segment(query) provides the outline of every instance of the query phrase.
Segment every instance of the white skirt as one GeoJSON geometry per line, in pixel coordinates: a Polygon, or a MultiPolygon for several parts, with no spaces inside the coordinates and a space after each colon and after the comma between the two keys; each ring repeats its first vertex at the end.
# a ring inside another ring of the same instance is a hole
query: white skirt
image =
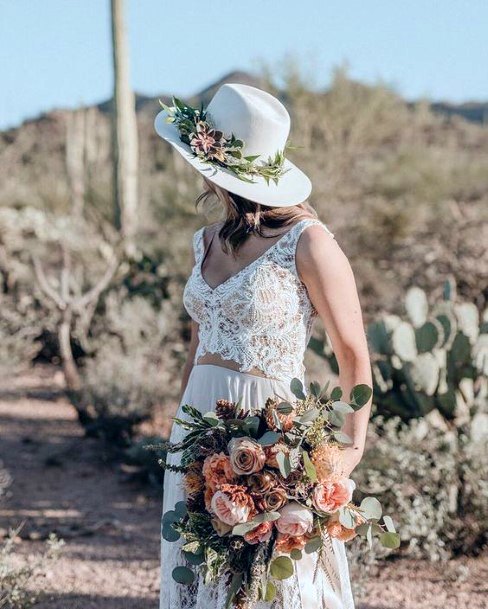
{"type": "MultiPolygon", "coordinates": [[[[317,565],[317,554],[303,554],[302,559],[295,562],[295,575],[281,582],[277,582],[278,593],[273,602],[258,602],[256,609],[354,609],[344,543],[333,538],[319,565],[317,565]]],[[[218,399],[241,400],[243,407],[248,409],[264,405],[267,398],[276,395],[288,400],[293,399],[288,383],[232,370],[220,366],[205,364],[194,366],[176,416],[181,416],[181,406],[188,403],[203,412],[213,410],[218,399]]],[[[206,586],[200,575],[191,586],[179,585],[171,578],[174,567],[186,564],[180,549],[181,541],[169,542],[161,538],[161,576],[160,609],[224,609],[227,595],[227,587],[225,581],[206,586]]],[[[185,498],[181,474],[166,470],[164,484],[163,514],[185,498]]],[[[173,442],[180,442],[186,433],[180,426],[174,425],[169,439],[173,442]]],[[[179,464],[180,453],[168,455],[168,463],[179,464]]]]}

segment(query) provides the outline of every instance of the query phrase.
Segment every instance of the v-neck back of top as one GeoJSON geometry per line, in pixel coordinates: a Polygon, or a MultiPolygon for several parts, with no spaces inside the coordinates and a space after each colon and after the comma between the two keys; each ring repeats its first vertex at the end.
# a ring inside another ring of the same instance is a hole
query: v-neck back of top
{"type": "Polygon", "coordinates": [[[324,228],[326,238],[335,237],[322,221],[315,219],[305,219],[298,222],[259,256],[213,288],[203,279],[202,266],[205,253],[203,234],[204,228],[198,229],[193,238],[195,264],[185,287],[183,301],[188,314],[199,324],[199,339],[194,362],[207,353],[217,354],[226,360],[234,361],[242,373],[257,368],[270,378],[285,380],[295,377],[303,380],[304,372],[303,357],[317,313],[297,272],[295,258],[297,244],[301,234],[310,226],[318,225],[324,228]]]}

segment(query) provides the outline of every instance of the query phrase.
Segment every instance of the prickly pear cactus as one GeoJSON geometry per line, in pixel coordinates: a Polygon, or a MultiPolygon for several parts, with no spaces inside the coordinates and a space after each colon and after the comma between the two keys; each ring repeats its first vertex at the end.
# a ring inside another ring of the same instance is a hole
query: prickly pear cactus
{"type": "MultiPolygon", "coordinates": [[[[404,420],[421,417],[435,410],[448,422],[452,421],[460,423],[477,411],[488,409],[488,309],[481,318],[476,307],[473,303],[456,302],[456,285],[446,281],[443,300],[430,307],[425,292],[415,286],[407,292],[405,300],[406,320],[393,315],[385,315],[369,325],[367,332],[372,359],[374,388],[374,402],[377,413],[386,416],[399,416],[404,420]],[[468,384],[472,391],[465,391],[468,384]]],[[[331,350],[315,338],[309,345],[311,349],[331,362],[337,372],[337,364],[331,350]]]]}

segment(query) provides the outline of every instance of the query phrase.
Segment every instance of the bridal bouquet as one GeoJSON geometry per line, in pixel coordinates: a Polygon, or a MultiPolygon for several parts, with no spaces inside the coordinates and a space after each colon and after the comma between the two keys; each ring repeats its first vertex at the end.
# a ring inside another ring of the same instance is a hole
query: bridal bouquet
{"type": "Polygon", "coordinates": [[[341,431],[346,415],[367,404],[372,390],[364,384],[353,388],[348,402],[341,400],[342,392],[338,386],[328,394],[328,384],[323,388],[314,381],[307,396],[299,379],[292,379],[291,390],[296,399],[292,403],[271,397],[260,408],[244,411],[239,404],[219,399],[214,410],[203,414],[190,405],[181,406],[186,418],[174,418],[175,423],[187,430],[185,438],[178,444],[167,443],[165,447],[169,452],[181,452],[181,465],[162,465],[173,471],[182,472],[187,499],[163,515],[163,537],[170,542],[182,539],[182,552],[187,564],[176,567],[172,575],[178,583],[190,585],[196,577],[195,569],[201,569],[206,584],[227,576],[229,585],[227,607],[250,607],[258,600],[272,601],[277,591],[273,581],[289,578],[294,572],[293,561],[300,560],[303,552],[321,554],[329,537],[347,541],[359,534],[371,541],[376,534],[385,547],[398,548],[399,539],[390,517],[382,515],[381,505],[376,498],[366,497],[359,506],[351,502],[355,483],[344,474],[343,452],[350,439],[341,431]]]}

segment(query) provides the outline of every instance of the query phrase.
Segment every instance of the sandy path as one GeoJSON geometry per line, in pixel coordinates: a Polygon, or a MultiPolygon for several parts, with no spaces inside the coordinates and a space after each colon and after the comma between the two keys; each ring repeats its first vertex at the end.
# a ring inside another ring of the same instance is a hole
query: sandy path
{"type": "MultiPolygon", "coordinates": [[[[41,540],[52,530],[67,541],[60,558],[48,571],[47,576],[33,581],[31,585],[45,592],[45,598],[36,606],[42,609],[157,609],[160,497],[157,492],[128,480],[97,441],[83,438],[72,409],[62,395],[59,375],[53,377],[51,370],[39,369],[35,374],[9,382],[8,389],[0,387],[0,457],[14,478],[10,496],[0,504],[0,531],[25,521],[21,540],[17,546],[20,557],[39,551],[41,540]]],[[[488,558],[459,561],[438,565],[417,561],[398,561],[388,565],[367,584],[361,609],[486,609],[488,605],[488,558]]]]}

